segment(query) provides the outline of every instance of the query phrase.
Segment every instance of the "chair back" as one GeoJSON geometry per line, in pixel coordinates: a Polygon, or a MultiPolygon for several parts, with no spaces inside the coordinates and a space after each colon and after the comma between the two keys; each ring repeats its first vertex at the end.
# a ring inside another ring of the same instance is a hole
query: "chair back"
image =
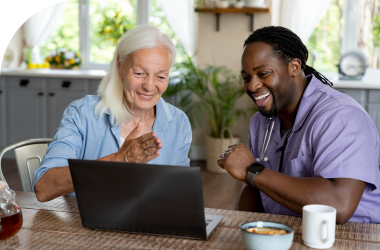
{"type": "MultiPolygon", "coordinates": [[[[22,186],[23,192],[33,192],[32,185],[33,181],[33,177],[35,170],[39,167],[42,160],[46,152],[48,145],[53,139],[47,138],[42,138],[40,139],[33,139],[20,142],[7,147],[0,153],[0,165],[1,163],[1,159],[5,152],[9,151],[13,149],[15,153],[18,170],[22,186]]],[[[5,179],[2,173],[0,167],[0,176],[5,182],[5,179]]]]}

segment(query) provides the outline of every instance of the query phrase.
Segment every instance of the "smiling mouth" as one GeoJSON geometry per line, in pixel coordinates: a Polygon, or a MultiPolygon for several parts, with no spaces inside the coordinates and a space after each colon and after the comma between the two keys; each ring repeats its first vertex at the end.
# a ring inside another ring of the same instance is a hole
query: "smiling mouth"
{"type": "Polygon", "coordinates": [[[269,94],[269,93],[256,97],[253,98],[257,101],[258,101],[270,95],[269,94]]]}
{"type": "Polygon", "coordinates": [[[136,92],[138,95],[144,99],[149,99],[153,98],[154,95],[144,95],[137,92],[136,92]]]}

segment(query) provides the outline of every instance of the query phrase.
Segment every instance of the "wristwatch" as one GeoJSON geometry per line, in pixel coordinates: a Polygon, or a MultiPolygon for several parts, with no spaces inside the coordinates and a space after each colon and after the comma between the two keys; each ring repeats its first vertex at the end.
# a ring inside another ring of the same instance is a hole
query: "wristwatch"
{"type": "Polygon", "coordinates": [[[255,163],[252,164],[247,168],[248,172],[246,178],[246,183],[254,187],[253,180],[254,176],[258,174],[263,171],[265,167],[261,164],[255,162],[255,163]]]}

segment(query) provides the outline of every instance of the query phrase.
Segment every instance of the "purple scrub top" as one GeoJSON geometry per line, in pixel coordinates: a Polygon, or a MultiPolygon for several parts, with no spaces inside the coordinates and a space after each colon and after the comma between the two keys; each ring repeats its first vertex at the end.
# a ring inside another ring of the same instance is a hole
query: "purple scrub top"
{"type": "MultiPolygon", "coordinates": [[[[309,83],[302,97],[292,132],[285,150],[282,173],[295,177],[351,178],[367,182],[364,193],[356,210],[350,221],[369,223],[380,223],[380,174],[378,162],[379,148],[379,138],[375,124],[363,108],[352,98],[322,83],[312,75],[309,83]]],[[[269,119],[257,112],[250,121],[249,130],[249,148],[256,158],[260,156],[267,125],[269,119]]],[[[278,171],[281,157],[281,151],[286,135],[280,136],[280,118],[277,117],[265,156],[270,160],[262,163],[266,168],[278,171]]],[[[276,202],[261,191],[262,202],[267,213],[300,216],[276,202]]]]}

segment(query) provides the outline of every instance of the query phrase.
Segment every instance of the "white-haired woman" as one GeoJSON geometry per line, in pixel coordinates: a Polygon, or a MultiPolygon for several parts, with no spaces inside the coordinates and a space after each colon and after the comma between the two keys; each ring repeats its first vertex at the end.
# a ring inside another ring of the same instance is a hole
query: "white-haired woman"
{"type": "Polygon", "coordinates": [[[192,138],[191,128],[188,118],[183,112],[166,102],[160,97],[168,87],[169,71],[175,59],[175,47],[170,37],[162,33],[158,28],[151,26],[139,26],[127,32],[120,41],[117,47],[107,75],[102,80],[98,89],[98,95],[87,96],[70,104],[66,109],[59,127],[41,165],[35,172],[33,186],[39,201],[47,201],[63,195],[75,195],[67,159],[71,158],[80,159],[95,159],[109,161],[146,163],[189,166],[188,153],[192,138]]]}

